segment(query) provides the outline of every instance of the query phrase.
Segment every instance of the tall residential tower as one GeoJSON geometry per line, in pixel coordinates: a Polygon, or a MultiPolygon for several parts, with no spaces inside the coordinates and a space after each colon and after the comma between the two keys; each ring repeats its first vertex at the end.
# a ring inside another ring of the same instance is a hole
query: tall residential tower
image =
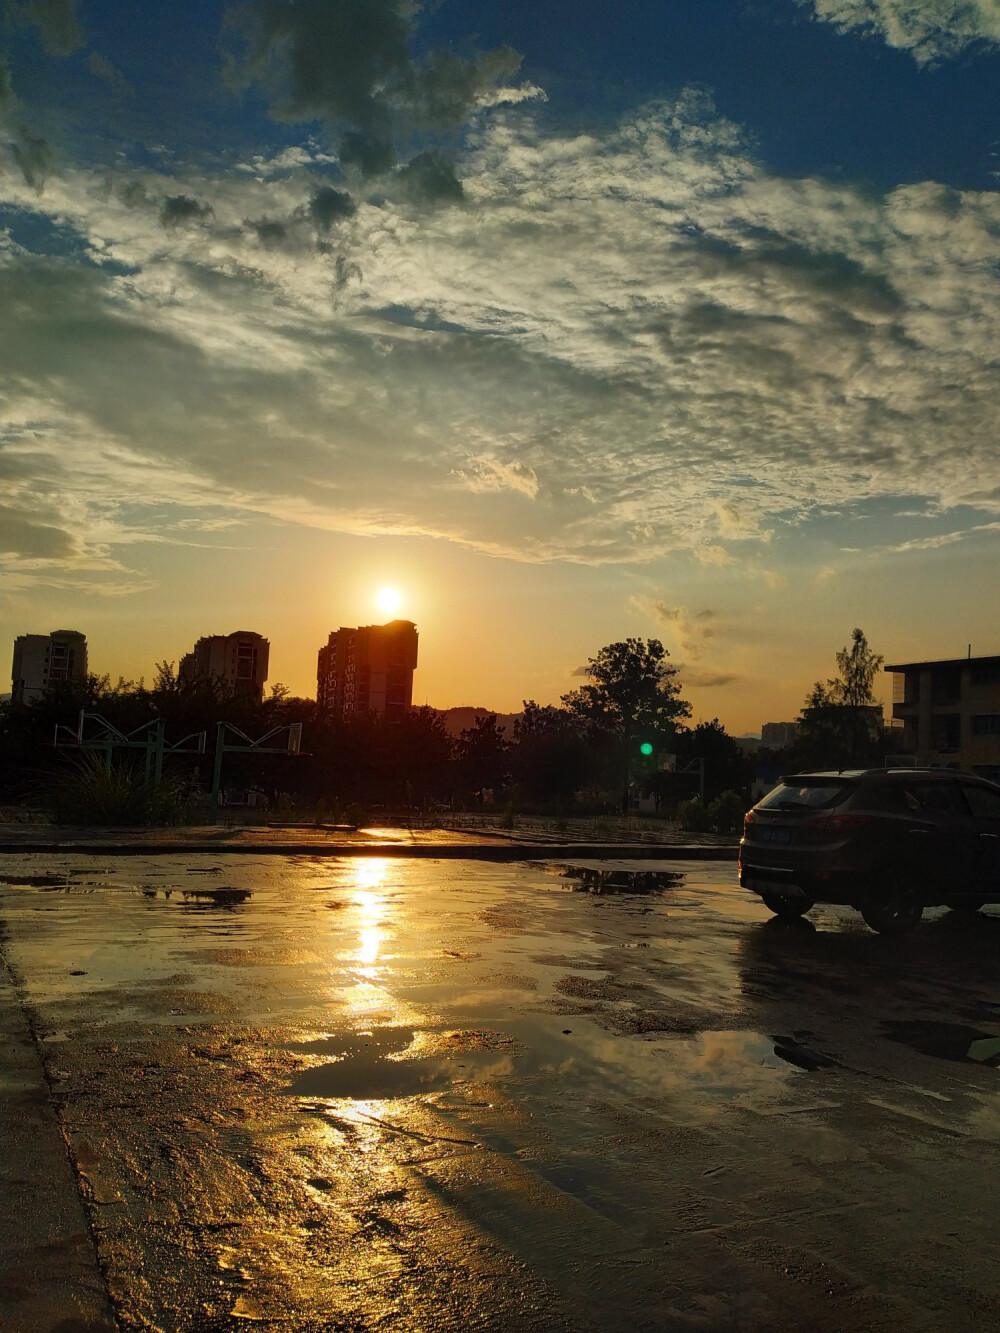
{"type": "Polygon", "coordinates": [[[386,624],[354,628],[342,627],[329,635],[327,644],[318,651],[317,700],[321,707],[346,720],[356,714],[373,714],[397,721],[411,707],[413,674],[417,664],[417,631],[414,623],[404,620],[395,620],[386,624]]]}
{"type": "Polygon", "coordinates": [[[219,681],[229,694],[244,694],[260,701],[268,673],[269,641],[256,632],[238,631],[225,636],[217,635],[200,638],[192,651],[181,658],[178,670],[179,679],[191,683],[201,679],[219,681]]]}
{"type": "Polygon", "coordinates": [[[12,667],[12,699],[16,702],[27,702],[42,695],[51,685],[64,681],[85,679],[88,667],[87,643],[85,635],[77,631],[58,630],[46,635],[31,634],[17,636],[14,643],[12,667]]]}

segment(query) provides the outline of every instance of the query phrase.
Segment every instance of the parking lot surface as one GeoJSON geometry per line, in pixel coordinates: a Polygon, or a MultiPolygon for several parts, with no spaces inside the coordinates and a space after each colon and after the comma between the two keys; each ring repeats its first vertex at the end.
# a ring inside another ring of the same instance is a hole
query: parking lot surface
{"type": "MultiPolygon", "coordinates": [[[[937,910],[903,939],[876,937],[848,909],[816,908],[804,923],[780,923],[736,883],[734,864],[670,861],[523,864],[310,856],[102,857],[8,856],[2,873],[4,953],[84,1208],[113,1315],[122,1330],[428,1330],[979,1330],[996,1326],[1000,1289],[996,1252],[1000,1226],[1000,908],[970,918],[937,910]]],[[[8,1327],[42,1333],[57,1323],[31,1323],[46,1293],[5,1273],[8,1327]]]]}

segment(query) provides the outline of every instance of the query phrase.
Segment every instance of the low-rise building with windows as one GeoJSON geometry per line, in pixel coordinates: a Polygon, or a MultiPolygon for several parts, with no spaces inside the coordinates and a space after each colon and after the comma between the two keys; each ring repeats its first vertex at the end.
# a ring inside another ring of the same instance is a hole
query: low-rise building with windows
{"type": "Polygon", "coordinates": [[[965,658],[886,665],[885,671],[893,673],[893,722],[902,724],[900,750],[920,765],[950,765],[1000,781],[1000,656],[970,657],[965,658]]]}
{"type": "Polygon", "coordinates": [[[790,722],[769,722],[763,724],[761,734],[762,747],[770,749],[783,749],[795,743],[798,731],[798,722],[792,721],[790,722]]]}

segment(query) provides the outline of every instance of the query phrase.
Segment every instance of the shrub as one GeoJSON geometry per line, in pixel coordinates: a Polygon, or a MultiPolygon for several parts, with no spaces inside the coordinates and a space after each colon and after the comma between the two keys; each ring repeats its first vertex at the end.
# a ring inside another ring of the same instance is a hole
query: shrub
{"type": "Polygon", "coordinates": [[[709,809],[696,799],[679,803],[677,813],[678,823],[683,830],[690,832],[706,833],[712,831],[712,826],[709,809]]]}
{"type": "Polygon", "coordinates": [[[737,791],[729,790],[720,794],[708,807],[708,814],[713,831],[720,833],[734,833],[741,829],[744,815],[747,809],[746,799],[737,791]]]}
{"type": "Polygon", "coordinates": [[[108,762],[98,753],[87,753],[77,758],[71,771],[65,774],[51,792],[52,815],[56,823],[118,826],[133,825],[172,825],[184,822],[188,809],[179,785],[173,780],[165,779],[157,786],[147,782],[144,769],[133,761],[108,762]]]}
{"type": "Polygon", "coordinates": [[[737,791],[725,791],[707,806],[696,800],[682,802],[678,808],[677,816],[681,828],[689,832],[729,834],[739,831],[747,806],[745,798],[737,791]]]}

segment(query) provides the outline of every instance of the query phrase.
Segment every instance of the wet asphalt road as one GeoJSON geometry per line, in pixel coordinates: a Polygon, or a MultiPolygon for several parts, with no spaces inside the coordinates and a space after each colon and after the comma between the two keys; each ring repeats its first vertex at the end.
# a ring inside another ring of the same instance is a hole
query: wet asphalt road
{"type": "Polygon", "coordinates": [[[873,936],[848,909],[816,908],[807,923],[780,924],[736,884],[733,864],[603,862],[582,875],[565,867],[387,859],[146,857],[13,857],[3,871],[4,952],[21,990],[71,1151],[117,1321],[124,1330],[528,1330],[980,1330],[998,1326],[1000,1206],[1000,908],[966,919],[939,910],[899,941],[873,936]]]}

